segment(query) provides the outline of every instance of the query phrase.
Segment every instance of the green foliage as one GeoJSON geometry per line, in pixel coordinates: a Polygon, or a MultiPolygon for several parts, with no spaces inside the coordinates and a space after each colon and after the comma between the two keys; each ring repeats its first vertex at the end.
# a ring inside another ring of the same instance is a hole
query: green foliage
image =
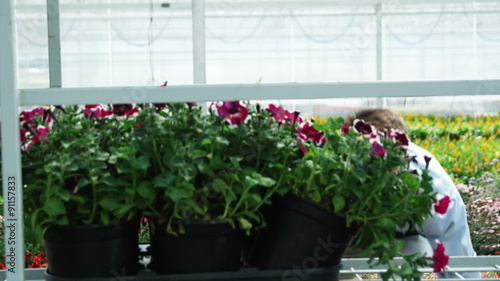
{"type": "Polygon", "coordinates": [[[295,194],[308,197],[328,207],[333,211],[345,215],[347,224],[362,225],[362,230],[354,247],[363,250],[362,255],[380,259],[378,264],[386,264],[390,270],[381,276],[386,279],[394,274],[399,275],[405,280],[416,280],[420,275],[417,268],[428,263],[422,255],[405,256],[399,252],[403,245],[395,238],[397,227],[404,229],[408,227],[408,222],[412,222],[416,226],[422,227],[424,219],[431,215],[431,208],[435,194],[432,188],[430,177],[425,170],[419,179],[408,171],[408,159],[406,159],[406,150],[387,132],[380,134],[387,135],[376,140],[386,150],[376,153],[372,135],[363,135],[351,128],[344,132],[340,130],[344,123],[341,117],[314,126],[325,134],[326,142],[321,146],[311,142],[303,143],[308,151],[293,169],[294,177],[290,179],[295,194]],[[396,256],[403,256],[406,262],[399,268],[391,265],[391,260],[396,256]]]}
{"type": "Polygon", "coordinates": [[[214,111],[204,116],[199,107],[188,104],[169,104],[165,110],[159,112],[154,108],[144,108],[137,118],[142,125],[138,139],[139,152],[148,158],[150,164],[148,171],[152,185],[143,186],[139,191],[142,196],[150,198],[148,203],[150,207],[146,212],[150,216],[164,222],[191,220],[225,220],[248,232],[252,227],[264,224],[259,211],[262,205],[270,203],[270,197],[277,192],[284,193],[283,179],[286,175],[293,157],[297,157],[298,148],[295,144],[294,128],[276,122],[268,111],[260,110],[259,105],[246,104],[249,116],[245,122],[238,125],[233,125],[214,111]]]}
{"type": "MultiPolygon", "coordinates": [[[[144,176],[147,164],[137,159],[137,149],[131,145],[136,123],[130,116],[121,117],[115,116],[108,118],[90,118],[85,115],[82,108],[73,106],[67,109],[67,114],[61,111],[53,112],[55,119],[43,141],[35,142],[22,152],[23,190],[26,228],[41,235],[50,225],[73,225],[103,223],[107,224],[129,219],[139,214],[137,207],[141,205],[135,191],[138,180],[144,176]]],[[[35,117],[33,127],[45,125],[41,117],[35,117]]]]}

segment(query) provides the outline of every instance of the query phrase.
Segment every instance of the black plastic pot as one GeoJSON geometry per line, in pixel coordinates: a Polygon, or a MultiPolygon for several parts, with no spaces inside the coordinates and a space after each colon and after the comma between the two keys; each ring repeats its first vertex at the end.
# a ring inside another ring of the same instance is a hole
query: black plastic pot
{"type": "Polygon", "coordinates": [[[268,226],[261,230],[256,237],[255,245],[251,257],[250,264],[261,269],[278,269],[301,268],[308,269],[335,265],[340,263],[343,254],[359,231],[361,227],[347,227],[345,218],[328,210],[309,199],[289,195],[282,198],[276,198],[271,206],[264,210],[264,217],[267,222],[268,226]]]}
{"type": "MultiPolygon", "coordinates": [[[[167,233],[166,229],[166,225],[155,225],[154,230],[151,236],[151,265],[148,267],[158,274],[177,273],[190,273],[213,272],[236,271],[240,268],[241,264],[242,239],[244,234],[240,231],[232,228],[226,221],[192,221],[182,223],[186,233],[177,236],[167,233]]],[[[172,225],[174,231],[178,232],[178,223],[173,222],[172,225]]]]}
{"type": "MultiPolygon", "coordinates": [[[[150,271],[144,271],[133,277],[127,276],[119,277],[111,280],[156,281],[277,281],[281,280],[286,281],[299,281],[303,280],[312,281],[339,281],[339,271],[342,265],[335,265],[335,266],[319,268],[308,270],[299,269],[275,270],[258,270],[254,268],[245,269],[235,272],[191,273],[193,274],[179,274],[157,275],[150,271]]],[[[74,279],[57,277],[45,272],[45,281],[109,281],[109,278],[82,278],[74,279]]]]}
{"type": "Polygon", "coordinates": [[[47,272],[54,276],[61,277],[78,278],[101,277],[111,277],[125,275],[136,275],[139,269],[138,256],[138,236],[139,220],[134,220],[114,225],[52,226],[46,232],[44,237],[48,266],[47,272]]]}

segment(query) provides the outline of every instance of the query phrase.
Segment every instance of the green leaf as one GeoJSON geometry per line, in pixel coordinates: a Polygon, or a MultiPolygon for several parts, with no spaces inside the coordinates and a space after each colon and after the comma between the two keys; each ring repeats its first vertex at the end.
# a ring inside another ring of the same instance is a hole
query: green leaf
{"type": "Polygon", "coordinates": [[[252,227],[252,223],[246,219],[242,217],[239,217],[238,220],[239,224],[241,229],[246,230],[248,232],[252,227]]]}
{"type": "Polygon", "coordinates": [[[218,178],[212,181],[212,188],[215,192],[224,193],[229,189],[229,187],[222,179],[218,178]]]}
{"type": "Polygon", "coordinates": [[[174,181],[175,177],[173,174],[169,173],[163,173],[155,177],[154,182],[154,186],[157,187],[166,187],[168,186],[174,181]]]}
{"type": "Polygon", "coordinates": [[[99,204],[100,206],[111,211],[116,210],[119,206],[117,199],[115,196],[108,196],[104,198],[99,202],[99,204]]]}
{"type": "Polygon", "coordinates": [[[149,198],[154,197],[155,193],[153,184],[151,182],[147,181],[142,181],[139,185],[137,189],[137,190],[139,194],[140,195],[145,198],[149,198]]]}
{"type": "Polygon", "coordinates": [[[333,199],[333,202],[334,212],[338,212],[342,211],[344,207],[346,202],[345,201],[344,197],[339,195],[335,195],[333,199]]]}
{"type": "Polygon", "coordinates": [[[171,186],[165,190],[165,195],[175,202],[179,202],[181,200],[186,198],[190,198],[192,196],[192,192],[182,187],[171,186]]]}
{"type": "Polygon", "coordinates": [[[132,160],[131,163],[132,167],[136,169],[145,170],[149,167],[149,159],[145,156],[141,156],[137,158],[132,160]]]}
{"type": "Polygon", "coordinates": [[[70,194],[69,190],[65,189],[62,189],[58,190],[58,193],[62,200],[63,199],[65,201],[69,201],[70,199],[71,194],[70,194]]]}
{"type": "Polygon", "coordinates": [[[199,171],[203,174],[208,174],[210,171],[211,170],[209,165],[205,162],[199,162],[197,166],[199,171]]]}
{"type": "Polygon", "coordinates": [[[107,212],[100,212],[101,222],[105,225],[109,225],[110,220],[109,216],[107,212]]]}
{"type": "Polygon", "coordinates": [[[102,152],[101,151],[97,152],[97,153],[95,157],[95,160],[100,161],[107,161],[110,155],[110,154],[106,152],[102,152]]]}
{"type": "Polygon", "coordinates": [[[49,198],[44,204],[44,209],[46,213],[50,216],[56,216],[61,215],[66,213],[66,210],[64,206],[61,201],[55,198],[49,198]]]}

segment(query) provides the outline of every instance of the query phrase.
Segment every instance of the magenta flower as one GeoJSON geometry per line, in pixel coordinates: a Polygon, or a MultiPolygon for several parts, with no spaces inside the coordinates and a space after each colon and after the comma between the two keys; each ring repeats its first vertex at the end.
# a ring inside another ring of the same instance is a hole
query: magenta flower
{"type": "Polygon", "coordinates": [[[133,104],[113,104],[112,107],[112,113],[118,116],[131,116],[140,111],[136,108],[134,108],[133,104]]]}
{"type": "Polygon", "coordinates": [[[21,142],[25,142],[27,139],[27,135],[29,131],[25,129],[21,129],[20,132],[20,140],[21,142]]]}
{"type": "MultiPolygon", "coordinates": [[[[33,119],[38,116],[43,117],[44,117],[45,110],[43,107],[39,107],[29,111],[22,111],[19,117],[20,117],[20,121],[23,125],[23,123],[27,123],[31,125],[36,125],[33,119]]],[[[49,118],[48,122],[52,121],[49,118]]]]}
{"type": "Polygon", "coordinates": [[[300,123],[304,122],[302,118],[298,116],[299,112],[291,112],[287,110],[284,110],[281,106],[279,107],[275,106],[274,104],[270,104],[268,110],[277,122],[299,123],[300,123]]]}
{"type": "Polygon", "coordinates": [[[324,133],[316,129],[309,123],[305,123],[303,127],[302,128],[298,127],[297,130],[300,139],[305,140],[303,141],[311,140],[317,144],[321,144],[326,142],[326,137],[324,137],[324,133]]]}
{"type": "Polygon", "coordinates": [[[101,118],[106,117],[113,114],[113,112],[111,111],[105,110],[102,105],[96,104],[92,104],[94,105],[85,105],[84,113],[87,118],[91,118],[96,117],[101,118]]]}
{"type": "Polygon", "coordinates": [[[436,198],[435,200],[434,198],[435,203],[433,205],[433,212],[438,216],[444,216],[447,212],[453,205],[453,202],[448,195],[444,195],[438,194],[436,198]]]}
{"type": "Polygon", "coordinates": [[[360,134],[366,136],[371,135],[374,130],[373,126],[372,126],[369,124],[364,122],[364,120],[356,119],[355,121],[354,119],[353,125],[354,129],[360,134]]]}
{"type": "Polygon", "coordinates": [[[68,186],[69,191],[71,195],[73,195],[77,193],[78,189],[78,179],[76,177],[72,177],[74,178],[71,178],[69,183],[68,186]]]}
{"type": "Polygon", "coordinates": [[[387,152],[379,142],[375,141],[373,142],[372,143],[372,147],[373,149],[370,154],[370,155],[374,156],[373,155],[384,157],[386,156],[387,152]]]}
{"type": "Polygon", "coordinates": [[[346,123],[342,126],[341,130],[344,134],[348,135],[349,134],[350,126],[346,123]]]}
{"type": "Polygon", "coordinates": [[[27,143],[25,147],[22,148],[25,150],[26,150],[31,146],[36,143],[41,141],[46,142],[47,142],[47,140],[46,136],[48,132],[50,129],[50,127],[46,126],[42,126],[37,129],[37,133],[30,142],[27,143]]]}
{"type": "Polygon", "coordinates": [[[445,248],[442,242],[438,240],[436,240],[437,245],[436,249],[433,250],[433,256],[432,258],[434,263],[433,264],[433,268],[434,268],[433,272],[436,273],[441,272],[449,263],[449,256],[445,254],[445,248]]]}
{"type": "Polygon", "coordinates": [[[299,145],[299,147],[304,155],[308,152],[307,148],[303,145],[299,145]]]}
{"type": "Polygon", "coordinates": [[[240,104],[239,101],[234,101],[232,102],[223,102],[223,105],[216,105],[217,111],[219,116],[227,120],[233,125],[238,125],[238,126],[245,122],[249,114],[248,113],[248,108],[245,107],[240,104]]]}
{"type": "Polygon", "coordinates": [[[409,139],[407,134],[405,133],[400,132],[396,132],[396,136],[395,138],[396,140],[402,148],[407,149],[409,145],[409,139]]]}

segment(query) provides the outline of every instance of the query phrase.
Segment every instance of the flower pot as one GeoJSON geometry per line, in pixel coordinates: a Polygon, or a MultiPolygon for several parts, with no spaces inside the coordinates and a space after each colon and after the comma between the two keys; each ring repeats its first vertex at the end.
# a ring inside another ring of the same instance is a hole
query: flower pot
{"type": "Polygon", "coordinates": [[[133,220],[114,225],[51,226],[46,232],[44,237],[48,266],[47,272],[54,276],[61,277],[78,278],[101,277],[109,277],[127,275],[136,275],[139,269],[138,258],[138,230],[139,224],[138,220],[133,220]]]}
{"type": "MultiPolygon", "coordinates": [[[[224,221],[191,221],[182,223],[186,233],[176,236],[166,232],[166,224],[160,225],[155,225],[151,238],[151,263],[150,268],[158,274],[177,273],[192,273],[211,272],[234,271],[238,270],[241,265],[242,238],[243,233],[239,230],[233,229],[230,224],[224,221]]],[[[175,232],[178,232],[178,223],[173,222],[172,227],[175,232]]]]}
{"type": "Polygon", "coordinates": [[[268,226],[262,229],[257,236],[250,263],[260,269],[277,269],[298,268],[308,269],[335,265],[340,263],[343,254],[359,231],[360,227],[346,227],[345,218],[326,209],[312,200],[289,195],[282,198],[277,198],[264,212],[264,218],[267,222],[268,226]]]}

